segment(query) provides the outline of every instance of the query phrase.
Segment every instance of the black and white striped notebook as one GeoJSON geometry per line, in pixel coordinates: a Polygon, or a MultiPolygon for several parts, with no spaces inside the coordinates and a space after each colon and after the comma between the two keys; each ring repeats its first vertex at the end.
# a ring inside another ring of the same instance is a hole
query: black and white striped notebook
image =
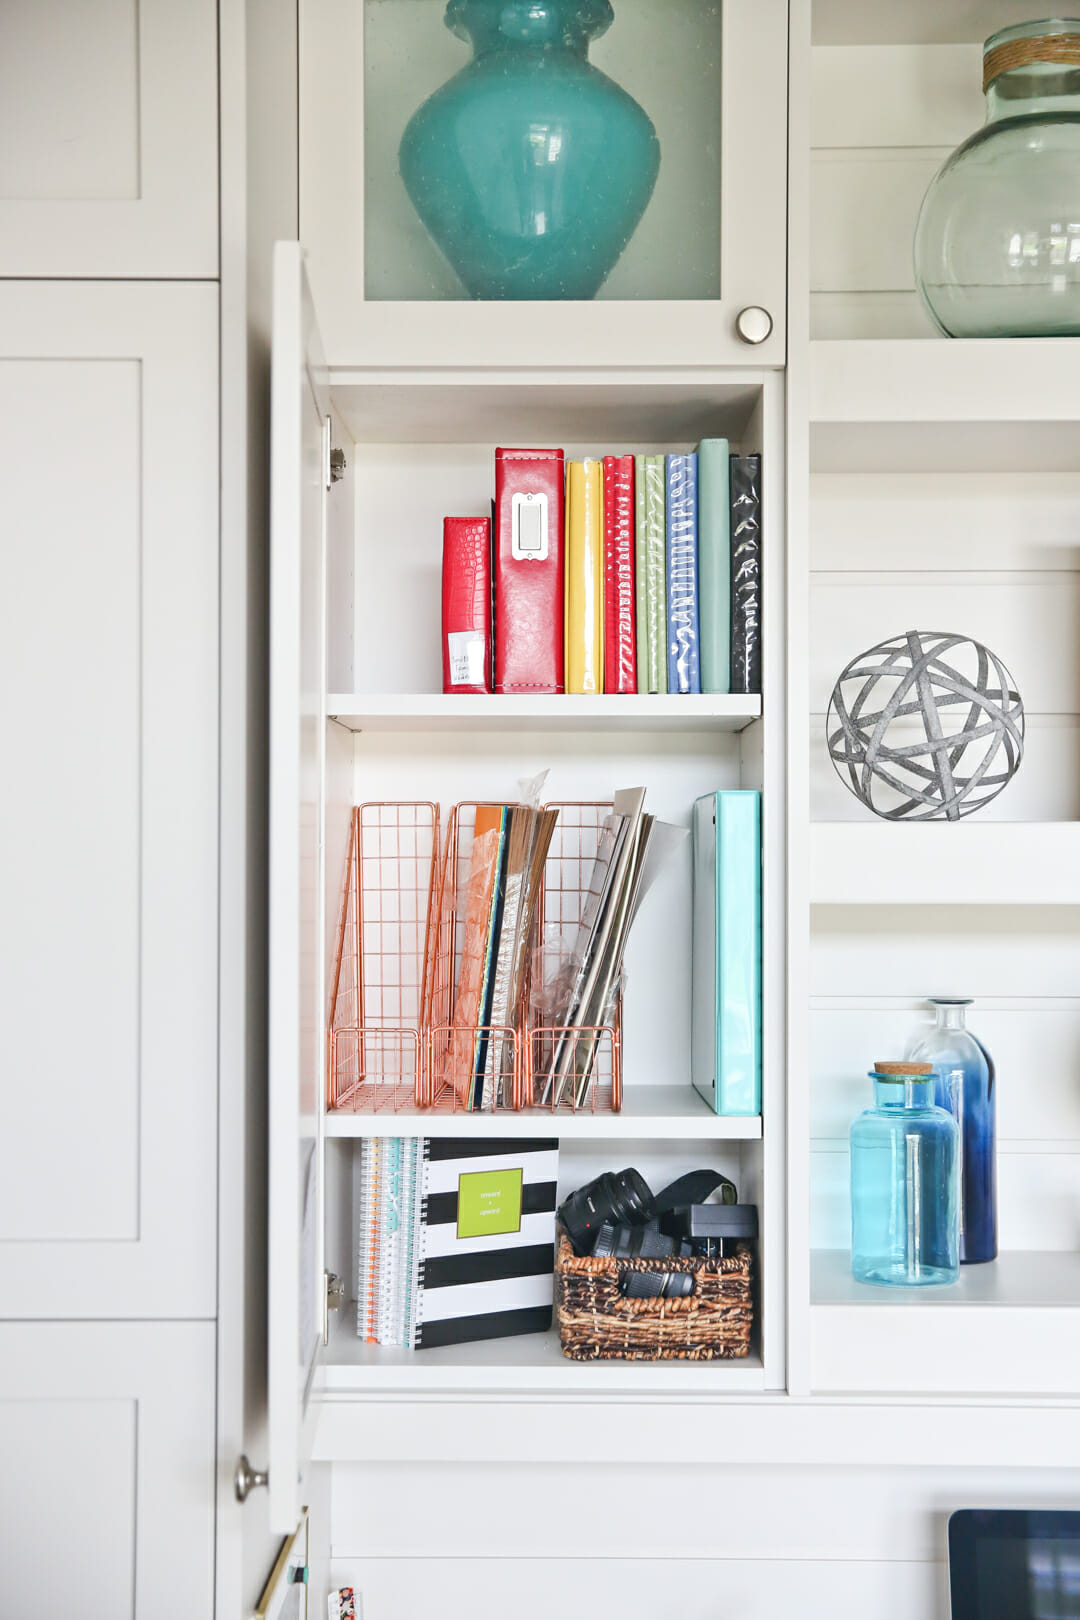
{"type": "Polygon", "coordinates": [[[552,1320],[558,1139],[370,1138],[356,1156],[354,1197],[357,1228],[357,1332],[370,1343],[418,1349],[549,1330],[552,1320]]]}
{"type": "Polygon", "coordinates": [[[552,1320],[558,1139],[463,1139],[425,1138],[425,1193],[420,1244],[416,1346],[424,1348],[549,1330],[552,1320]]]}

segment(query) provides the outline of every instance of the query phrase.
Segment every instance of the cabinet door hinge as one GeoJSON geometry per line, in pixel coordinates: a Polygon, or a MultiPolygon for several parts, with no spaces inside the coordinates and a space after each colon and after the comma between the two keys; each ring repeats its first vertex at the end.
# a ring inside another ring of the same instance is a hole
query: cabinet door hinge
{"type": "Polygon", "coordinates": [[[328,415],[324,420],[322,454],[323,452],[323,473],[325,489],[330,490],[333,483],[340,481],[344,476],[346,465],[344,451],[332,445],[332,426],[331,419],[328,415]]]}
{"type": "Polygon", "coordinates": [[[340,1310],[344,1303],[345,1290],[343,1281],[335,1274],[331,1272],[324,1272],[325,1288],[324,1292],[323,1339],[324,1346],[329,1343],[329,1318],[330,1312],[340,1310]]]}

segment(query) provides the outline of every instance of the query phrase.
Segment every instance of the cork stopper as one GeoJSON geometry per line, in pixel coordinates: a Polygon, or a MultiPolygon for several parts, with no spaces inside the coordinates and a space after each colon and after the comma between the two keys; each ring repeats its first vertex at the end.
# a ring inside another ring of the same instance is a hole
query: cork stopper
{"type": "Polygon", "coordinates": [[[874,1065],[874,1072],[881,1075],[905,1077],[922,1077],[932,1075],[934,1071],[932,1064],[886,1061],[876,1061],[874,1065]]]}

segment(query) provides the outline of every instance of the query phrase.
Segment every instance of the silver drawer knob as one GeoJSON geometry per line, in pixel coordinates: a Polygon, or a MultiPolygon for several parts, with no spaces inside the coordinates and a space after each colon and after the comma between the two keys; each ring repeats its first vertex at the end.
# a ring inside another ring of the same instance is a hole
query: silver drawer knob
{"type": "Polygon", "coordinates": [[[246,1456],[242,1455],[237,1464],[234,1475],[234,1488],[236,1499],[241,1503],[245,1502],[252,1489],[267,1487],[269,1482],[268,1472],[254,1469],[246,1456]]]}
{"type": "Polygon", "coordinates": [[[769,337],[773,329],[773,320],[768,311],[759,306],[748,306],[739,312],[735,323],[738,334],[744,342],[754,345],[759,344],[769,337]]]}

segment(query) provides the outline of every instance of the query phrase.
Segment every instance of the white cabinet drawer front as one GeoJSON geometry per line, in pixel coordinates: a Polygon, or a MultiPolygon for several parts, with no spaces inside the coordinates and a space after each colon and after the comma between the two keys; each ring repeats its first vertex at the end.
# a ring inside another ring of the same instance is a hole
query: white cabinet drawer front
{"type": "Polygon", "coordinates": [[[5,1317],[213,1315],[216,1082],[217,516],[217,309],[212,286],[0,286],[0,710],[11,772],[0,810],[5,859],[0,884],[0,1093],[5,1141],[12,1145],[0,1190],[0,1307],[5,1317]]]}
{"type": "Polygon", "coordinates": [[[0,274],[7,276],[210,277],[217,274],[217,17],[211,0],[56,0],[8,0],[0,9],[0,274]]]}
{"type": "Polygon", "coordinates": [[[214,1331],[211,1324],[10,1324],[0,1327],[0,1501],[0,1552],[5,1568],[3,1612],[23,1620],[50,1620],[57,1612],[57,1593],[79,1593],[77,1609],[84,1620],[129,1620],[138,1615],[211,1616],[213,1601],[214,1427],[214,1331]]]}

